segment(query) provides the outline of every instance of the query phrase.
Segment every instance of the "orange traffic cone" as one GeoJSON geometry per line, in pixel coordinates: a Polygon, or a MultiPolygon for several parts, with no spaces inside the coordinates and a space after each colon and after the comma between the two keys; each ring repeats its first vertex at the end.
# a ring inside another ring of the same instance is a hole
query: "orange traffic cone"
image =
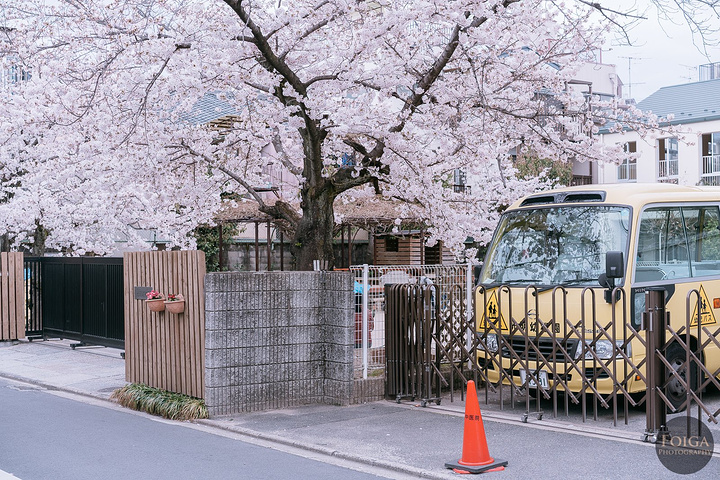
{"type": "Polygon", "coordinates": [[[467,389],[462,458],[457,462],[449,462],[445,464],[446,468],[452,469],[457,473],[471,473],[476,474],[491,471],[503,470],[509,462],[494,459],[489,454],[487,442],[474,381],[468,381],[467,389]]]}

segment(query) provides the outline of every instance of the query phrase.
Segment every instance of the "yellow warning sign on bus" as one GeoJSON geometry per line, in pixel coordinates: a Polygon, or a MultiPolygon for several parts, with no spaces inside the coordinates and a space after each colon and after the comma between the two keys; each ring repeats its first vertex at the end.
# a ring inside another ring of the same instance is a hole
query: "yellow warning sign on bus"
{"type": "MultiPolygon", "coordinates": [[[[703,325],[715,324],[716,320],[712,308],[711,304],[706,294],[702,285],[701,284],[699,294],[700,316],[700,324],[703,325]]],[[[698,326],[698,303],[696,303],[691,319],[690,326],[698,326]]]]}
{"type": "Polygon", "coordinates": [[[489,299],[485,305],[485,311],[483,316],[478,325],[478,329],[498,329],[507,330],[508,328],[501,313],[497,298],[496,291],[493,291],[489,299]]]}

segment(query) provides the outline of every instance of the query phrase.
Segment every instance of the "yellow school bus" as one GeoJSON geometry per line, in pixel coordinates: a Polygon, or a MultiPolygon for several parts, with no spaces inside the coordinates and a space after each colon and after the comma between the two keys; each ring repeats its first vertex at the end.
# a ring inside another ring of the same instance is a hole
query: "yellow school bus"
{"type": "MultiPolygon", "coordinates": [[[[550,387],[562,377],[562,388],[574,392],[588,391],[588,379],[580,373],[589,364],[608,359],[591,381],[598,394],[611,393],[617,380],[606,373],[629,359],[643,374],[645,351],[641,326],[647,291],[651,286],[664,288],[670,327],[677,331],[686,323],[688,303],[693,305],[692,318],[708,331],[717,332],[717,322],[720,315],[720,188],[684,186],[665,184],[614,184],[564,188],[530,195],[517,201],[502,215],[488,250],[476,290],[476,314],[478,333],[484,340],[478,355],[480,366],[486,369],[490,381],[522,385],[550,387]],[[553,363],[541,353],[548,336],[554,336],[553,363]],[[641,333],[628,341],[627,326],[641,333]],[[697,290],[692,302],[687,300],[690,290],[697,290]],[[495,354],[495,361],[488,364],[488,353],[495,354]]],[[[720,351],[712,340],[700,349],[694,332],[690,347],[701,351],[702,359],[710,372],[717,372],[720,367],[720,351]]],[[[665,355],[672,367],[684,373],[685,351],[676,341],[667,348],[665,355]]],[[[685,401],[686,393],[681,383],[671,379],[666,390],[669,400],[677,407],[685,401]]],[[[622,378],[630,394],[647,388],[640,374],[622,378]]],[[[698,384],[697,374],[691,369],[690,382],[694,386],[698,384]]]]}

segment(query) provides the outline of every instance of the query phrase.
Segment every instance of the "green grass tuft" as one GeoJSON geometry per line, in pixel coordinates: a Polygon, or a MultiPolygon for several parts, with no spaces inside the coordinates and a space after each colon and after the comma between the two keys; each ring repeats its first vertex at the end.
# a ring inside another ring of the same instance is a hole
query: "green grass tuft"
{"type": "Polygon", "coordinates": [[[188,420],[208,418],[208,412],[203,400],[185,395],[166,391],[140,384],[129,384],[114,391],[110,398],[123,406],[173,420],[188,420]]]}

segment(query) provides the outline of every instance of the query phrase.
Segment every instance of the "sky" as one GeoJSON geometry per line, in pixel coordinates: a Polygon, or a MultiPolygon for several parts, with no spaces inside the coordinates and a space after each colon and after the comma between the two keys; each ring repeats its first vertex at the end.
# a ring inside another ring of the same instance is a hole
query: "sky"
{"type": "MultiPolygon", "coordinates": [[[[709,59],[693,43],[693,38],[690,29],[678,15],[673,18],[674,24],[667,21],[659,21],[655,12],[651,10],[648,14],[649,18],[642,21],[630,31],[630,38],[637,43],[633,47],[617,45],[617,42],[609,42],[602,53],[602,63],[617,65],[616,72],[624,84],[623,97],[633,97],[639,102],[662,87],[699,81],[698,65],[720,61],[720,46],[708,47],[709,59]]],[[[628,2],[617,0],[603,0],[602,5],[626,6],[628,2]]],[[[716,41],[720,40],[720,33],[712,37],[716,41]]],[[[720,19],[715,19],[715,25],[720,24],[720,19]]],[[[638,5],[650,3],[638,1],[638,5]]]]}

